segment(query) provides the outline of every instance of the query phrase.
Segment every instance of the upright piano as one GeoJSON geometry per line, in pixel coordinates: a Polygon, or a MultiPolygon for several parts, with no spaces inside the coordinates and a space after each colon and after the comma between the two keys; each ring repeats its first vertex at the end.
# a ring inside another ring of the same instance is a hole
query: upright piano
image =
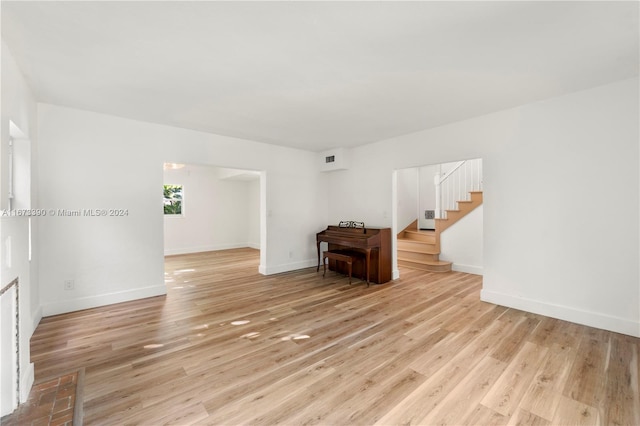
{"type": "MultiPolygon", "coordinates": [[[[316,234],[316,238],[318,257],[318,271],[320,266],[322,253],[320,247],[322,242],[328,243],[328,250],[350,250],[362,253],[363,262],[357,262],[353,264],[353,275],[364,277],[368,276],[370,281],[381,284],[391,280],[391,228],[355,228],[330,225],[324,230],[316,234]]],[[[329,269],[346,274],[346,266],[341,262],[335,262],[329,261],[329,269]]]]}

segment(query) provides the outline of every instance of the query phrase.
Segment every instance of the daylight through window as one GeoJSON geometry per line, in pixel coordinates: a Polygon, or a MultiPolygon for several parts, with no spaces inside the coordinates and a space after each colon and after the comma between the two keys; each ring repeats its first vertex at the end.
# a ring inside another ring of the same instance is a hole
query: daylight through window
{"type": "Polygon", "coordinates": [[[182,215],[183,201],[183,185],[164,185],[164,215],[182,215]]]}

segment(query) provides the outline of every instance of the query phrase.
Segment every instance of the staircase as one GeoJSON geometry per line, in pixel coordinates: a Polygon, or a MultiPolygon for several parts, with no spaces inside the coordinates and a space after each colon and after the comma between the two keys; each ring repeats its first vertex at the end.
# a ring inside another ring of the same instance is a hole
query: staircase
{"type": "Polygon", "coordinates": [[[438,260],[440,252],[438,239],[436,235],[436,231],[417,230],[417,220],[398,235],[397,246],[398,266],[413,269],[425,270],[435,272],[446,272],[451,271],[451,262],[438,260]]]}
{"type": "Polygon", "coordinates": [[[483,203],[483,195],[481,191],[471,191],[469,200],[458,201],[458,210],[446,210],[446,218],[438,219],[435,220],[435,230],[419,230],[417,227],[418,220],[415,221],[398,234],[397,243],[397,250],[398,266],[413,269],[417,269],[435,272],[447,272],[451,271],[452,262],[439,260],[440,250],[440,233],[449,227],[483,203]]]}

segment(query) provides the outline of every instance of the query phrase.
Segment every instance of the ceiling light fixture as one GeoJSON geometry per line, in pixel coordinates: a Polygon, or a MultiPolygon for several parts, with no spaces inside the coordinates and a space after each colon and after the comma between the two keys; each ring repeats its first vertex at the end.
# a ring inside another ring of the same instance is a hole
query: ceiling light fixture
{"type": "Polygon", "coordinates": [[[174,163],[164,163],[163,165],[163,169],[166,170],[175,170],[183,168],[185,165],[186,164],[174,163]]]}

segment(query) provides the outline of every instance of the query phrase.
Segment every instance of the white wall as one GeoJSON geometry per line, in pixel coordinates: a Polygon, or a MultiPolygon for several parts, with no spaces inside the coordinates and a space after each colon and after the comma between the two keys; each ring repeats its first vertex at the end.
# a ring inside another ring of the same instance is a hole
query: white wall
{"type": "Polygon", "coordinates": [[[183,184],[184,197],[183,206],[183,214],[178,216],[164,215],[164,255],[229,249],[250,246],[250,231],[252,231],[253,245],[259,247],[259,177],[251,181],[220,177],[223,169],[207,166],[199,166],[190,164],[180,169],[164,170],[164,184],[183,184]],[[256,230],[250,228],[258,224],[256,237],[256,230]],[[258,192],[254,191],[257,186],[258,192]]]}
{"type": "Polygon", "coordinates": [[[635,78],[393,139],[353,149],[351,169],[330,174],[329,222],[348,217],[358,218],[372,225],[391,226],[391,217],[385,216],[392,208],[391,187],[393,169],[449,162],[467,158],[482,158],[484,175],[483,238],[484,278],[483,299],[497,303],[597,327],[640,336],[639,165],[638,79],[635,78]]]}
{"type": "Polygon", "coordinates": [[[418,215],[419,223],[419,228],[424,229],[435,229],[435,220],[431,219],[425,219],[425,210],[435,210],[436,206],[436,194],[434,182],[434,177],[438,172],[440,167],[437,165],[429,165],[418,168],[419,178],[419,211],[418,215]]]}
{"type": "Polygon", "coordinates": [[[255,249],[260,249],[260,180],[258,179],[247,182],[247,207],[249,214],[247,229],[248,232],[247,241],[247,246],[255,249]]]}
{"type": "MultiPolygon", "coordinates": [[[[19,158],[19,166],[22,170],[21,179],[17,183],[21,197],[19,207],[36,206],[27,199],[36,193],[31,184],[35,179],[35,168],[29,156],[37,151],[37,123],[36,102],[31,92],[4,41],[2,41],[1,52],[1,102],[0,135],[1,144],[0,157],[0,208],[5,211],[8,207],[8,148],[11,122],[18,128],[12,131],[24,137],[19,142],[22,149],[28,144],[28,151],[19,158]]],[[[27,217],[16,217],[1,215],[0,220],[0,288],[8,284],[15,278],[19,278],[20,294],[20,338],[21,400],[25,402],[34,378],[34,370],[30,360],[30,338],[41,317],[39,306],[40,299],[37,289],[37,251],[34,251],[32,261],[28,259],[29,247],[29,221],[27,217]]],[[[0,408],[1,414],[5,414],[9,407],[3,397],[0,408]]],[[[6,340],[2,338],[0,353],[6,352],[6,340]]],[[[1,379],[4,387],[6,375],[3,367],[1,379]]],[[[34,223],[34,231],[37,231],[37,223],[34,223]]]]}
{"type": "Polygon", "coordinates": [[[39,103],[39,204],[46,209],[128,209],[126,217],[44,217],[39,242],[41,253],[41,297],[44,313],[48,315],[165,293],[163,278],[163,217],[161,192],[164,161],[255,170],[263,170],[266,204],[259,207],[264,210],[265,239],[261,239],[261,272],[269,274],[316,265],[315,234],[326,226],[326,193],[313,153],[187,130],[39,103]],[[64,280],[75,279],[75,291],[62,291],[64,280]]]}
{"type": "Polygon", "coordinates": [[[511,138],[498,155],[490,156],[484,164],[485,190],[485,285],[482,294],[483,299],[640,337],[639,258],[638,220],[639,188],[638,80],[634,79],[518,109],[517,125],[511,138]],[[488,206],[500,206],[487,211],[488,206]]]}
{"type": "Polygon", "coordinates": [[[397,195],[398,199],[397,208],[397,225],[398,231],[401,231],[417,219],[418,203],[418,170],[415,168],[402,169],[397,171],[397,195]]]}
{"type": "Polygon", "coordinates": [[[453,262],[452,269],[456,271],[471,273],[481,275],[483,274],[483,206],[481,205],[441,233],[440,238],[441,260],[453,262]]]}

